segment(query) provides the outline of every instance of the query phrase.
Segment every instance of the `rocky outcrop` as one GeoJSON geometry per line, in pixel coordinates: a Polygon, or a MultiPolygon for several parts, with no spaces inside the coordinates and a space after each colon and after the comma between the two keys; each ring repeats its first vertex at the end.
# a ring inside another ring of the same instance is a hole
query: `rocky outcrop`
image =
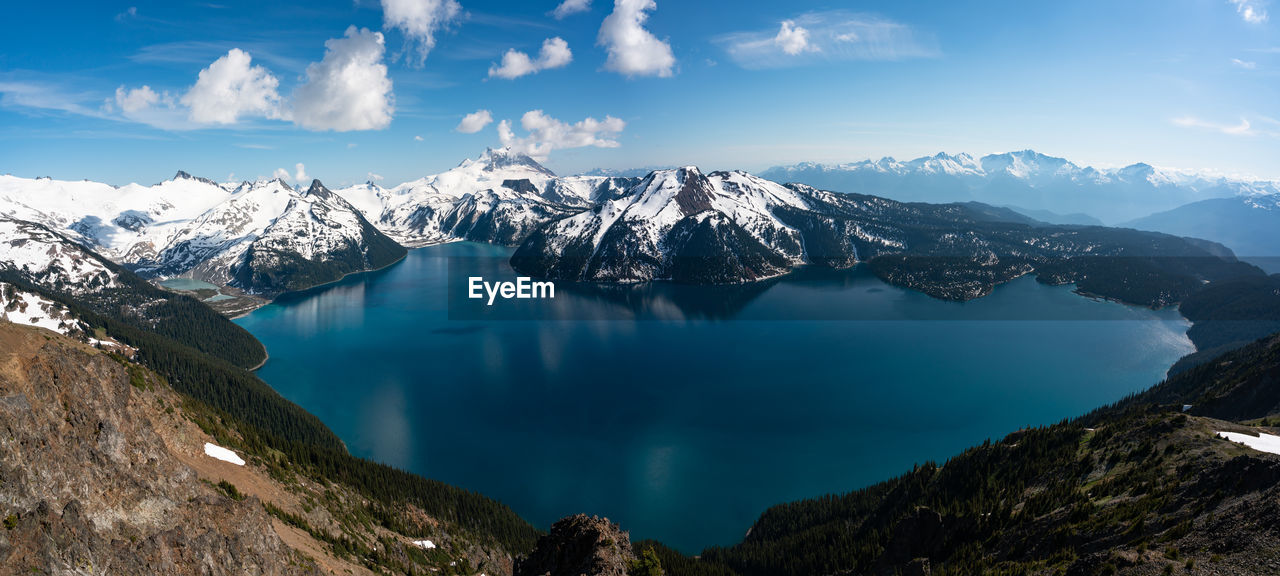
{"type": "Polygon", "coordinates": [[[516,560],[514,576],[625,576],[636,557],[632,550],[629,534],[607,519],[580,514],[565,518],[555,523],[548,534],[540,538],[534,550],[526,557],[516,560]]]}
{"type": "Polygon", "coordinates": [[[79,343],[33,328],[0,322],[0,515],[5,523],[0,535],[0,572],[62,574],[280,575],[309,573],[300,557],[282,542],[257,498],[234,499],[201,480],[168,449],[163,438],[177,427],[177,422],[159,422],[157,405],[173,402],[150,390],[160,385],[155,377],[79,343]]]}

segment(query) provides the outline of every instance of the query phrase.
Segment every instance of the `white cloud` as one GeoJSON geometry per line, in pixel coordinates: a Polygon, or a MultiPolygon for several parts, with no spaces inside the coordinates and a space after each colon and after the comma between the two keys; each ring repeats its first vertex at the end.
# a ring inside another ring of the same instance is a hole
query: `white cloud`
{"type": "Polygon", "coordinates": [[[564,0],[554,9],[553,14],[556,19],[562,19],[573,14],[588,11],[591,5],[591,0],[564,0]]]}
{"type": "MultiPolygon", "coordinates": [[[[468,134],[475,134],[494,121],[490,111],[482,109],[465,116],[456,128],[457,132],[468,134]]],[[[421,140],[421,137],[417,137],[416,140],[421,140]]]]}
{"type": "Polygon", "coordinates": [[[219,58],[200,72],[196,83],[180,100],[188,109],[188,117],[193,122],[203,124],[234,124],[243,116],[280,117],[280,98],[277,92],[278,80],[262,66],[253,66],[250,54],[238,49],[231,49],[227,54],[219,58]]]}
{"type": "Polygon", "coordinates": [[[414,138],[414,140],[419,142],[424,141],[424,138],[423,137],[419,135],[415,135],[414,138]]]}
{"type": "Polygon", "coordinates": [[[1266,3],[1261,0],[1228,0],[1231,4],[1235,5],[1237,12],[1245,22],[1256,24],[1265,23],[1268,19],[1268,14],[1264,7],[1266,3]]]}
{"type": "Polygon", "coordinates": [[[462,6],[455,0],[381,0],[384,16],[384,27],[400,29],[406,37],[406,43],[410,45],[416,44],[417,58],[416,63],[421,66],[436,43],[436,33],[457,21],[462,16],[462,6]]]}
{"type": "Polygon", "coordinates": [[[1246,69],[1256,69],[1258,63],[1251,61],[1245,61],[1235,58],[1231,60],[1234,66],[1246,69]]]}
{"type": "Polygon", "coordinates": [[[145,85],[139,88],[127,89],[123,86],[118,87],[113,100],[107,100],[102,109],[108,113],[118,112],[126,119],[166,130],[185,130],[199,127],[190,120],[189,111],[180,106],[176,97],[167,92],[157,92],[145,85]]]}
{"type": "Polygon", "coordinates": [[[321,62],[309,64],[306,71],[307,81],[295,90],[292,117],[294,122],[306,129],[322,131],[344,131],[382,129],[390,124],[394,110],[394,100],[391,81],[387,75],[387,67],[383,62],[385,48],[383,34],[350,26],[343,37],[325,41],[326,52],[321,62]]]}
{"type": "Polygon", "coordinates": [[[572,54],[566,41],[558,37],[545,40],[541,48],[538,59],[534,61],[528,54],[512,49],[508,50],[504,55],[500,67],[496,64],[491,66],[488,73],[489,77],[497,77],[511,79],[549,69],[560,68],[568,65],[572,60],[572,54]]]}
{"type": "Polygon", "coordinates": [[[648,76],[671,77],[676,62],[669,44],[659,39],[643,27],[649,11],[657,9],[655,0],[615,0],[613,12],[604,20],[598,34],[598,44],[606,47],[609,54],[604,68],[629,76],[648,76]]]}
{"type": "Polygon", "coordinates": [[[122,22],[129,19],[136,18],[138,15],[138,11],[136,6],[131,6],[125,11],[116,15],[114,19],[118,22],[122,22]]]}
{"type": "Polygon", "coordinates": [[[290,179],[290,174],[286,169],[282,168],[277,168],[273,174],[273,178],[278,179],[282,181],[286,181],[290,179]]]}
{"type": "Polygon", "coordinates": [[[796,25],[794,21],[789,20],[785,20],[781,23],[781,27],[773,42],[784,51],[783,52],[789,55],[797,55],[807,51],[816,51],[821,50],[816,46],[809,44],[809,32],[806,28],[796,25]]]}
{"type": "Polygon", "coordinates": [[[808,13],[782,21],[779,28],[729,33],[712,39],[740,66],[748,69],[771,68],[845,61],[890,61],[938,56],[936,41],[930,36],[916,32],[910,26],[872,15],[835,10],[808,13]]]}
{"type": "Polygon", "coordinates": [[[1275,133],[1256,130],[1246,117],[1241,119],[1239,124],[1224,124],[1207,121],[1194,117],[1185,117],[1175,118],[1172,122],[1176,125],[1183,127],[1203,129],[1221,133],[1226,135],[1241,136],[1268,135],[1275,136],[1275,133]]]}
{"type": "Polygon", "coordinates": [[[499,137],[502,145],[520,153],[526,154],[539,161],[544,161],[554,149],[586,147],[615,148],[621,146],[614,138],[625,129],[626,122],[608,115],[601,121],[589,117],[577,123],[569,124],[548,116],[540,110],[525,112],[521,119],[521,126],[529,135],[522,137],[516,137],[509,121],[503,119],[498,126],[499,137]]]}
{"type": "Polygon", "coordinates": [[[368,172],[367,177],[368,177],[368,181],[372,182],[376,182],[384,180],[383,176],[372,172],[368,172]]]}
{"type": "Polygon", "coordinates": [[[295,174],[294,178],[296,182],[301,183],[305,183],[309,178],[305,168],[304,164],[300,162],[295,165],[295,174]]]}
{"type": "Polygon", "coordinates": [[[115,103],[124,113],[134,113],[160,104],[162,100],[170,100],[167,94],[163,95],[153,91],[149,86],[145,85],[140,88],[126,90],[124,86],[117,87],[115,98],[115,103]]]}

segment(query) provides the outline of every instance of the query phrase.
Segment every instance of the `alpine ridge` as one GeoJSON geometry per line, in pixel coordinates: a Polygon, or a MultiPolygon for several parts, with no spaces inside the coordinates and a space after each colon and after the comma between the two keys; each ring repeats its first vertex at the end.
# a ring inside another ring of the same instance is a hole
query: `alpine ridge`
{"type": "Polygon", "coordinates": [[[982,296],[1000,283],[1031,272],[1054,283],[1083,282],[1091,293],[1152,306],[1177,302],[1194,284],[1241,272],[1225,247],[1162,235],[1089,226],[1051,226],[1013,210],[976,203],[915,204],[863,193],[881,191],[888,177],[899,186],[914,186],[924,177],[955,190],[994,191],[992,182],[1015,183],[1045,198],[1085,198],[1089,194],[1059,186],[1141,184],[1195,197],[1275,185],[1222,180],[1206,190],[1197,179],[1141,165],[1103,172],[1030,151],[981,157],[941,154],[904,163],[889,158],[832,168],[812,164],[767,172],[780,176],[859,175],[858,187],[835,194],[807,184],[783,184],[739,171],[705,173],[693,166],[652,171],[643,178],[585,175],[560,177],[525,154],[494,148],[445,172],[386,189],[372,182],[331,191],[317,180],[304,190],[277,179],[228,185],[180,172],[172,179],[149,187],[0,177],[0,215],[56,231],[148,279],[191,278],[250,294],[260,301],[394,263],[410,248],[464,239],[516,247],[511,265],[524,274],[562,280],[627,283],[660,280],[704,284],[744,283],[777,277],[800,265],[844,267],[867,262],[883,279],[942,298],[963,300],[982,296]],[[1142,270],[1100,270],[1097,258],[1139,258],[1142,270]],[[1133,278],[1160,276],[1165,293],[1134,288],[1133,278]],[[1170,263],[1177,258],[1205,258],[1206,267],[1170,263]]]}

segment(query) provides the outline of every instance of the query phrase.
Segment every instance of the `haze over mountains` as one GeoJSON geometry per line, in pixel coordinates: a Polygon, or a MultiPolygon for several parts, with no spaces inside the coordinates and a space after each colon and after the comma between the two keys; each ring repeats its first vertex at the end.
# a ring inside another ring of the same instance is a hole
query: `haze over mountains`
{"type": "Polygon", "coordinates": [[[877,195],[909,202],[944,202],[975,201],[1033,211],[1047,211],[1061,215],[1085,214],[1114,225],[1202,200],[1247,195],[1280,194],[1280,184],[1156,167],[1142,163],[1111,169],[1098,169],[1028,150],[976,157],[966,154],[949,155],[944,153],[902,162],[890,157],[836,165],[811,163],[775,167],[760,173],[760,177],[779,182],[801,182],[821,189],[877,195]]]}

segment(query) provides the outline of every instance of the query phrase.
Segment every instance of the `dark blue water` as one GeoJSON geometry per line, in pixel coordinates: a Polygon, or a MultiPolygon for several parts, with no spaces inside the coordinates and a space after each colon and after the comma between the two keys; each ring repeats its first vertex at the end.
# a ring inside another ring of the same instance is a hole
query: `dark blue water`
{"type": "MultiPolygon", "coordinates": [[[[448,284],[461,291],[466,278],[449,279],[449,256],[501,256],[505,250],[482,245],[456,244],[416,250],[396,266],[261,309],[237,321],[264,342],[272,356],[259,375],[284,395],[318,416],[348,443],[350,451],[495,497],[543,528],[561,516],[582,512],[616,519],[637,538],[657,538],[688,552],[739,540],[766,506],[790,500],[853,489],[899,474],[920,461],[943,460],[968,446],[1027,425],[1047,424],[1086,411],[1158,382],[1174,360],[1191,350],[1185,323],[1174,311],[1152,311],[1081,298],[1065,287],[1047,287],[1025,278],[1000,287],[989,297],[963,304],[941,302],[884,284],[863,271],[805,271],[772,283],[715,289],[661,284],[623,289],[560,286],[555,301],[521,301],[539,317],[576,318],[564,321],[450,320],[448,284]]],[[[454,309],[455,319],[474,314],[454,309]]]]}

